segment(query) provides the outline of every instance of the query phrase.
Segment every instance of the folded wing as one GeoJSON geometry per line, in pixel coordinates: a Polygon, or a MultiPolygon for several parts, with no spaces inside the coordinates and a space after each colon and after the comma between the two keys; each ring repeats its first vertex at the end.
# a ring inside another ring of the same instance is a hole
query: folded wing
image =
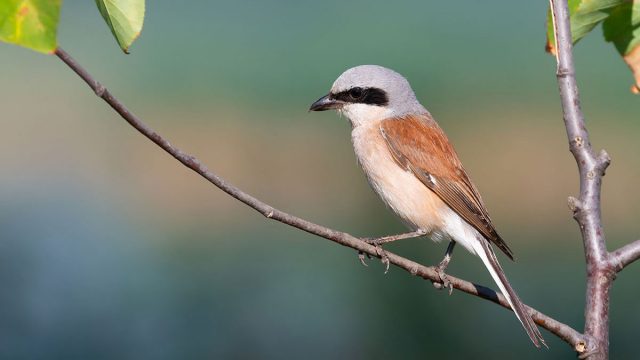
{"type": "Polygon", "coordinates": [[[402,167],[412,172],[419,180],[439,197],[454,211],[477,230],[484,238],[493,243],[513,261],[513,255],[512,251],[496,231],[478,191],[470,180],[455,151],[444,133],[433,119],[427,114],[382,120],[380,127],[382,135],[396,162],[402,167]]]}

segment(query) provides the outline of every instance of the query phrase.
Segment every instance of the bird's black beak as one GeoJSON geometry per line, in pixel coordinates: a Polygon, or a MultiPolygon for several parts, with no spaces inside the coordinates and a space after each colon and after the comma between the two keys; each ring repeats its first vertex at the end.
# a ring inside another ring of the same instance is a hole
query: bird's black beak
{"type": "Polygon", "coordinates": [[[341,108],[344,104],[344,102],[330,97],[330,94],[324,96],[316,101],[310,106],[309,111],[324,111],[332,109],[337,109],[341,108]]]}

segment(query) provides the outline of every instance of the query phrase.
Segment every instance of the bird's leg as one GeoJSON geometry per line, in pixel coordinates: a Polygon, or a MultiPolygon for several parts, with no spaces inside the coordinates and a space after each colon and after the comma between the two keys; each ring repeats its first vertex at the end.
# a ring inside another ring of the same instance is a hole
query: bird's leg
{"type": "MultiPolygon", "coordinates": [[[[385,267],[385,274],[388,272],[390,264],[386,252],[382,249],[381,245],[395,241],[405,239],[414,238],[426,235],[426,231],[422,230],[417,230],[417,231],[387,236],[375,238],[362,238],[360,239],[376,247],[377,253],[385,267]]],[[[370,256],[361,251],[357,254],[360,261],[364,266],[368,266],[365,261],[365,256],[370,259],[370,256]]]]}
{"type": "Polygon", "coordinates": [[[453,287],[446,274],[445,271],[452,257],[452,253],[456,243],[455,241],[451,240],[448,246],[444,257],[442,261],[436,266],[436,270],[442,282],[443,283],[434,283],[435,287],[440,289],[445,288],[449,288],[449,295],[452,295],[453,287]]]}
{"type": "Polygon", "coordinates": [[[417,230],[417,231],[387,236],[380,237],[376,238],[360,238],[364,241],[372,245],[380,245],[400,240],[419,237],[426,235],[426,231],[422,230],[417,230]]]}

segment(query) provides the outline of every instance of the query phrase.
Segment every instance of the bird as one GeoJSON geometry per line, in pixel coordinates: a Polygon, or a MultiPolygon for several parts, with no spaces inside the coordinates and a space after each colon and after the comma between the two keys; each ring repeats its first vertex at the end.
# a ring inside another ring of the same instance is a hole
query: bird
{"type": "Polygon", "coordinates": [[[451,142],[426,108],[420,103],[407,79],[393,70],[379,65],[360,65],[344,71],[334,82],[328,94],[313,102],[308,111],[335,110],[348,119],[351,125],[351,140],[357,160],[373,190],[394,213],[412,230],[419,234],[424,234],[436,242],[444,240],[450,240],[444,259],[437,267],[443,283],[447,280],[444,271],[450,260],[454,245],[458,243],[481,259],[535,346],[547,345],[526,308],[509,282],[494,252],[492,244],[501,250],[509,259],[514,260],[513,252],[497,232],[494,226],[478,190],[464,168],[451,142]]]}

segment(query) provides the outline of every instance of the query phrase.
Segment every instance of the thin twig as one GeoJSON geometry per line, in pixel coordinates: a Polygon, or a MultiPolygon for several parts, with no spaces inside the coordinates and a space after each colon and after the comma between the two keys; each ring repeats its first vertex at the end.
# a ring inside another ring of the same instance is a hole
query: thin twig
{"type": "MultiPolygon", "coordinates": [[[[67,53],[59,47],[54,53],[90,86],[96,94],[106,102],[132,126],[180,162],[206,179],[221,190],[259,212],[266,217],[294,227],[364,253],[377,258],[381,257],[378,248],[349,234],[328,228],[289,214],[275,208],[244,192],[212,172],[195,157],[173,146],[168,141],[145,124],[135,115],[131,112],[67,53]]],[[[584,336],[566,324],[560,322],[530,307],[529,309],[536,323],[575,347],[585,342],[584,336]]],[[[488,288],[448,275],[449,280],[455,289],[491,301],[504,307],[510,309],[509,305],[503,296],[488,288]]],[[[440,278],[435,268],[422,265],[392,253],[384,252],[390,263],[415,275],[432,282],[439,282],[440,278]]]]}
{"type": "Polygon", "coordinates": [[[584,349],[584,358],[593,359],[608,359],[609,313],[609,291],[615,274],[609,260],[601,218],[600,200],[602,180],[606,169],[610,162],[610,158],[604,150],[598,155],[593,151],[580,104],[572,53],[572,38],[570,26],[570,17],[567,0],[550,0],[556,41],[557,77],[563,109],[565,126],[571,151],[578,165],[580,181],[580,195],[578,199],[570,198],[569,205],[581,230],[587,267],[587,286],[585,310],[585,335],[593,340],[584,349]]]}
{"type": "Polygon", "coordinates": [[[617,250],[610,253],[609,261],[611,265],[616,272],[620,272],[622,270],[628,265],[635,261],[640,259],[640,240],[636,240],[636,241],[624,246],[617,250]]]}

